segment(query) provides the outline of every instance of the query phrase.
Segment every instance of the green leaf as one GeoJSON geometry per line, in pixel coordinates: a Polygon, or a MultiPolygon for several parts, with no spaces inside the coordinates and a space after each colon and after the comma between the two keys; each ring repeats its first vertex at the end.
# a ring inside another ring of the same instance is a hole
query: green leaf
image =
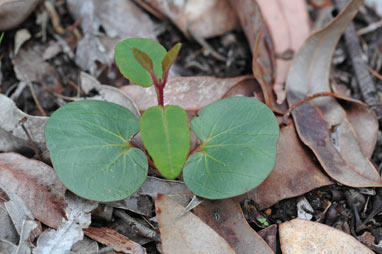
{"type": "Polygon", "coordinates": [[[135,58],[131,50],[133,47],[138,49],[142,51],[151,58],[154,66],[154,70],[155,74],[158,79],[162,78],[162,71],[161,62],[163,58],[167,52],[165,48],[158,43],[154,41],[148,39],[142,38],[132,38],[119,42],[115,48],[115,59],[121,73],[128,79],[133,83],[144,87],[148,87],[152,85],[153,81],[150,75],[135,58]]]}
{"type": "Polygon", "coordinates": [[[0,36],[0,44],[1,44],[5,33],[3,31],[0,36]]]}
{"type": "Polygon", "coordinates": [[[183,45],[180,43],[178,43],[170,49],[164,57],[162,61],[162,69],[164,74],[167,73],[173,63],[178,55],[181,47],[183,45]]]}
{"type": "Polygon", "coordinates": [[[124,199],[135,192],[142,184],[147,176],[148,164],[144,153],[130,144],[127,140],[139,130],[139,122],[136,116],[125,108],[116,104],[103,101],[86,100],[69,103],[56,111],[48,120],[45,132],[47,145],[50,152],[52,162],[59,178],[66,187],[78,195],[87,199],[106,202],[124,199]]]}
{"type": "Polygon", "coordinates": [[[187,113],[179,106],[168,105],[163,108],[162,106],[157,106],[149,108],[143,115],[140,122],[142,139],[145,147],[152,158],[157,168],[163,176],[169,179],[175,179],[180,173],[187,158],[190,147],[190,131],[187,122],[187,113]]]}
{"type": "Polygon", "coordinates": [[[277,121],[271,110],[265,105],[259,101],[246,97],[232,97],[215,102],[205,107],[199,111],[199,117],[194,118],[191,122],[192,129],[202,142],[196,153],[190,156],[185,165],[183,175],[185,183],[195,195],[211,199],[221,199],[236,196],[249,191],[261,183],[268,175],[274,167],[276,155],[276,146],[279,130],[277,121]]]}
{"type": "Polygon", "coordinates": [[[151,74],[154,74],[154,70],[153,63],[151,59],[147,54],[142,51],[138,49],[133,47],[131,50],[136,60],[140,63],[143,68],[151,74]]]}

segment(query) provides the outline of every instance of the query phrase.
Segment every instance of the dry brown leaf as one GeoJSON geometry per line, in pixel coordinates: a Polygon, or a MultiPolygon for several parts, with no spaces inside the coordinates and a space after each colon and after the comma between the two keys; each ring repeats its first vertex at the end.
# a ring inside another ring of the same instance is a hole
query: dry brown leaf
{"type": "Polygon", "coordinates": [[[125,236],[119,233],[112,229],[104,227],[98,228],[91,227],[83,229],[85,235],[92,239],[97,241],[107,246],[111,246],[115,250],[123,253],[136,254],[145,254],[146,252],[144,248],[140,245],[132,241],[125,236]]]}
{"type": "Polygon", "coordinates": [[[22,122],[28,132],[32,140],[36,146],[42,150],[46,150],[45,141],[44,130],[48,117],[33,116],[26,114],[19,109],[11,99],[4,95],[0,93],[0,109],[1,107],[0,116],[0,150],[5,152],[14,151],[21,149],[27,148],[32,149],[29,139],[27,135],[22,126],[22,122]]]}
{"type": "Polygon", "coordinates": [[[277,96],[277,101],[280,105],[285,100],[286,94],[284,86],[287,76],[289,68],[292,62],[293,56],[302,45],[305,40],[309,35],[310,31],[309,22],[309,17],[305,0],[290,0],[286,1],[278,0],[257,0],[257,2],[260,7],[262,14],[269,29],[272,39],[276,56],[276,63],[275,79],[273,88],[277,96]]]}
{"type": "Polygon", "coordinates": [[[0,31],[5,30],[11,29],[17,26],[23,22],[31,13],[35,8],[39,2],[39,0],[0,0],[0,31]]]}
{"type": "Polygon", "coordinates": [[[257,232],[271,248],[275,254],[277,251],[278,240],[277,238],[278,230],[278,226],[277,224],[273,224],[257,232]]]}
{"type": "Polygon", "coordinates": [[[227,240],[227,241],[236,252],[238,254],[254,253],[255,249],[257,254],[272,254],[274,253],[268,245],[250,226],[247,222],[243,214],[239,203],[231,199],[225,199],[223,200],[206,200],[194,209],[195,214],[218,233],[221,236],[227,240]]]}
{"type": "MultiPolygon", "coordinates": [[[[232,78],[219,78],[202,76],[198,77],[176,77],[169,80],[164,91],[164,98],[165,104],[178,105],[188,111],[196,111],[209,104],[220,99],[232,88],[241,82],[250,79],[254,79],[249,75],[232,78]]],[[[149,107],[157,105],[157,100],[154,86],[147,88],[135,85],[129,85],[120,88],[136,102],[138,107],[141,112],[147,110],[149,107]]]]}
{"type": "Polygon", "coordinates": [[[159,195],[155,202],[157,218],[158,218],[159,226],[161,234],[162,248],[164,253],[169,254],[177,254],[181,252],[183,254],[197,254],[201,253],[216,254],[234,254],[235,252],[226,241],[211,228],[203,222],[196,216],[192,213],[188,213],[178,218],[178,216],[185,208],[165,195],[159,195]]]}
{"type": "Polygon", "coordinates": [[[341,231],[326,225],[314,222],[298,219],[293,220],[282,224],[279,227],[280,243],[283,254],[318,254],[322,253],[349,254],[372,254],[373,252],[351,236],[341,231]]]}
{"type": "Polygon", "coordinates": [[[271,206],[281,200],[298,196],[317,188],[333,184],[325,174],[321,170],[320,166],[313,161],[314,155],[308,151],[306,147],[300,142],[293,124],[281,128],[277,145],[277,152],[276,163],[274,168],[264,182],[244,196],[252,199],[258,204],[260,209],[263,209],[271,206]]]}
{"type": "MultiPolygon", "coordinates": [[[[227,0],[211,0],[207,1],[199,0],[188,1],[182,0],[151,0],[147,2],[150,6],[166,16],[187,36],[192,35],[197,38],[208,38],[224,34],[230,31],[236,27],[238,23],[238,20],[235,12],[233,12],[227,0]]],[[[142,1],[138,1],[139,4],[142,1]]]]}
{"type": "MultiPolygon", "coordinates": [[[[328,175],[345,185],[356,187],[382,187],[382,180],[369,158],[375,144],[376,126],[377,122],[370,112],[366,112],[363,116],[354,117],[354,111],[349,111],[350,118],[348,118],[346,112],[333,97],[321,97],[307,102],[299,106],[292,112],[298,133],[301,139],[314,153],[328,175]],[[368,133],[358,136],[365,123],[353,125],[351,124],[365,118],[370,119],[366,122],[373,125],[367,129],[368,133]],[[375,131],[375,133],[370,133],[370,129],[375,131]]],[[[330,91],[329,80],[329,69],[333,52],[338,41],[345,29],[347,24],[352,20],[364,0],[352,0],[344,10],[327,26],[311,35],[297,54],[288,75],[287,83],[288,91],[288,101],[291,105],[312,94],[330,91]]]]}
{"type": "Polygon", "coordinates": [[[53,169],[40,161],[32,160],[15,153],[0,153],[0,184],[5,187],[8,191],[13,192],[23,200],[36,219],[53,228],[57,228],[61,222],[65,213],[64,212],[63,208],[65,204],[64,195],[66,189],[58,179],[53,169]]]}

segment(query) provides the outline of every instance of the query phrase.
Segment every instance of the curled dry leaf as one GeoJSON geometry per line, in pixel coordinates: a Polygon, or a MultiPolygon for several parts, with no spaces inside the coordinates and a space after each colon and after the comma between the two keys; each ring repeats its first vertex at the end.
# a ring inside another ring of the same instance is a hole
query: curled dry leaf
{"type": "Polygon", "coordinates": [[[31,145],[27,135],[24,129],[23,130],[23,125],[28,132],[33,142],[42,150],[46,150],[45,145],[45,141],[44,130],[48,117],[33,116],[26,114],[16,107],[15,103],[11,99],[4,95],[0,94],[0,109],[1,107],[0,116],[0,150],[5,152],[18,150],[24,148],[31,148],[31,145]]]}
{"type": "Polygon", "coordinates": [[[23,22],[31,13],[35,8],[39,2],[39,0],[0,0],[0,30],[6,30],[11,29],[17,26],[23,22]]]}
{"type": "MultiPolygon", "coordinates": [[[[229,31],[233,30],[238,25],[238,20],[235,12],[233,12],[227,0],[214,0],[206,1],[200,0],[188,1],[180,0],[182,1],[170,0],[150,0],[152,1],[147,1],[149,5],[165,15],[187,36],[192,35],[197,38],[207,38],[224,34],[229,31]]],[[[144,8],[145,5],[141,3],[144,8]]],[[[139,4],[142,1],[138,1],[139,4]]]]}
{"type": "Polygon", "coordinates": [[[103,244],[103,245],[110,246],[116,251],[124,253],[133,254],[145,254],[146,250],[140,245],[131,240],[125,236],[119,233],[112,229],[104,227],[100,228],[89,227],[84,229],[83,230],[86,236],[103,244]]]}
{"type": "MultiPolygon", "coordinates": [[[[367,117],[369,123],[375,123],[367,129],[367,135],[358,135],[361,131],[360,123],[352,125],[356,120],[351,110],[349,118],[339,103],[333,97],[321,97],[304,103],[296,108],[292,113],[298,133],[301,139],[314,153],[328,175],[345,185],[356,187],[378,187],[382,186],[381,178],[369,159],[371,152],[374,148],[377,122],[371,113],[365,113],[363,117],[367,117]],[[360,142],[369,143],[361,146],[360,142]],[[370,128],[375,132],[370,134],[370,128]],[[357,125],[357,131],[354,130],[357,125]]],[[[287,82],[288,92],[287,96],[290,106],[312,94],[330,91],[329,82],[329,69],[332,55],[338,40],[348,24],[354,17],[363,1],[359,0],[352,0],[344,10],[327,26],[310,36],[297,54],[289,72],[287,82]]]]}
{"type": "Polygon", "coordinates": [[[313,161],[313,154],[309,152],[305,146],[300,142],[293,124],[292,124],[280,129],[280,133],[277,145],[277,150],[276,163],[274,168],[264,182],[244,196],[252,199],[258,204],[260,209],[263,209],[271,206],[281,200],[301,195],[314,189],[332,184],[332,183],[326,175],[322,173],[321,169],[318,164],[313,161]]]}
{"type": "Polygon", "coordinates": [[[134,101],[127,95],[120,90],[114,87],[106,85],[102,85],[97,79],[90,75],[82,71],[80,75],[81,83],[81,87],[83,91],[87,94],[92,90],[98,91],[98,95],[87,99],[102,100],[115,103],[120,105],[128,109],[136,116],[140,119],[140,114],[138,109],[134,101]]]}
{"type": "Polygon", "coordinates": [[[44,163],[34,160],[26,158],[18,154],[12,153],[0,153],[0,184],[6,188],[6,192],[12,192],[22,199],[35,218],[47,225],[53,228],[57,228],[64,216],[64,212],[63,208],[65,204],[64,196],[65,188],[58,179],[53,169],[44,163]]]}
{"type": "Polygon", "coordinates": [[[235,252],[223,238],[205,223],[192,213],[188,213],[183,216],[178,218],[178,216],[185,208],[165,195],[159,195],[155,202],[157,217],[161,234],[162,248],[164,253],[169,254],[177,254],[180,250],[185,254],[209,253],[210,254],[234,254],[235,252]]]}
{"type": "Polygon", "coordinates": [[[131,196],[121,201],[110,202],[106,203],[111,206],[124,209],[140,214],[147,216],[151,216],[153,210],[152,201],[146,197],[149,197],[155,199],[158,194],[164,194],[168,196],[172,199],[176,201],[183,206],[185,206],[189,203],[193,196],[193,194],[187,187],[183,182],[174,180],[169,180],[152,177],[148,176],[142,186],[138,190],[138,191],[131,196]]]}
{"type": "Polygon", "coordinates": [[[200,218],[208,225],[212,228],[221,236],[227,240],[227,241],[236,252],[238,254],[252,253],[255,249],[257,254],[272,254],[274,253],[264,240],[253,230],[247,222],[243,214],[239,203],[231,199],[225,199],[223,200],[218,200],[214,201],[210,200],[204,200],[204,202],[194,209],[195,214],[200,218]]]}
{"type": "MultiPolygon", "coordinates": [[[[177,105],[183,108],[187,111],[196,111],[209,104],[220,99],[232,88],[242,82],[249,79],[254,79],[249,75],[232,78],[198,77],[176,77],[168,80],[164,94],[164,100],[166,105],[177,105]]],[[[155,88],[152,86],[148,88],[144,88],[136,85],[130,85],[120,88],[136,102],[140,111],[145,111],[150,107],[156,105],[156,97],[155,88]]]]}
{"type": "Polygon", "coordinates": [[[291,65],[294,54],[302,45],[305,40],[309,35],[310,31],[309,22],[309,17],[305,0],[290,0],[286,1],[272,0],[256,0],[260,8],[271,35],[276,56],[275,69],[275,79],[273,88],[277,96],[277,103],[280,104],[286,99],[286,93],[284,87],[290,65],[291,65]]]}
{"type": "Polygon", "coordinates": [[[299,219],[295,219],[284,223],[279,226],[279,232],[281,247],[283,254],[294,254],[317,253],[355,254],[370,254],[375,253],[351,236],[341,231],[326,225],[317,222],[313,222],[299,219]]]}
{"type": "Polygon", "coordinates": [[[66,220],[62,220],[62,221],[57,230],[52,229],[44,231],[38,239],[36,248],[34,250],[33,254],[48,254],[52,253],[59,254],[67,254],[70,249],[72,248],[73,244],[83,239],[84,234],[82,230],[83,228],[87,228],[91,222],[91,216],[90,212],[98,206],[98,203],[86,200],[85,200],[73,194],[69,193],[66,195],[67,207],[65,208],[66,216],[66,220]]]}

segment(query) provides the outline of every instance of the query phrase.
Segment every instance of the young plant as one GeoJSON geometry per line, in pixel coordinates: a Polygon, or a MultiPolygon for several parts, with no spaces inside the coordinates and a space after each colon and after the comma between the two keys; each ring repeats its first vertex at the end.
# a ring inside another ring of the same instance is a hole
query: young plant
{"type": "Polygon", "coordinates": [[[170,67],[178,55],[181,45],[177,44],[168,52],[159,44],[148,39],[132,38],[120,42],[115,49],[116,62],[122,74],[133,83],[145,87],[154,85],[157,95],[158,105],[146,110],[140,120],[126,108],[115,104],[102,101],[79,101],[70,103],[57,110],[48,121],[46,128],[46,140],[53,164],[59,178],[71,191],[87,199],[102,201],[120,200],[134,193],[144,181],[147,175],[148,163],[145,153],[133,146],[129,140],[140,130],[144,146],[156,167],[165,178],[176,179],[183,170],[184,182],[196,195],[211,199],[221,199],[235,196],[245,193],[257,186],[266,178],[273,168],[276,156],[276,144],[279,132],[277,120],[270,109],[259,101],[245,97],[234,97],[221,100],[204,107],[191,122],[191,128],[200,140],[201,145],[190,153],[190,131],[186,112],[181,107],[174,105],[164,105],[164,92],[170,67]]]}

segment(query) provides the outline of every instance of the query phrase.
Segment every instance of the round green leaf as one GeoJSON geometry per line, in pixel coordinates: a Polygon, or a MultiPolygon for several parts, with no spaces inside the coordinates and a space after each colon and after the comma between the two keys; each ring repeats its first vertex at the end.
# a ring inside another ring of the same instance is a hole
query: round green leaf
{"type": "Polygon", "coordinates": [[[150,75],[135,58],[130,48],[134,47],[142,51],[151,58],[154,65],[155,74],[158,79],[162,77],[162,68],[161,63],[163,59],[167,52],[163,46],[156,42],[149,39],[141,38],[132,38],[119,42],[115,48],[115,59],[121,73],[134,84],[139,85],[145,87],[150,87],[153,83],[152,79],[150,75]]]}
{"type": "Polygon", "coordinates": [[[45,131],[47,146],[50,152],[51,160],[59,178],[66,187],[78,195],[87,199],[106,202],[124,199],[135,192],[143,183],[147,175],[148,163],[145,155],[141,150],[132,147],[128,140],[133,135],[139,130],[139,122],[136,116],[125,108],[116,104],[103,101],[88,100],[69,103],[56,111],[48,120],[45,131]]]}
{"type": "Polygon", "coordinates": [[[140,122],[141,130],[141,136],[145,147],[152,158],[157,168],[163,176],[169,179],[175,179],[180,173],[187,158],[190,147],[190,131],[188,127],[186,112],[179,106],[168,105],[163,108],[162,106],[157,106],[149,108],[143,115],[140,122]]]}
{"type": "Polygon", "coordinates": [[[268,175],[274,167],[276,155],[276,146],[279,130],[277,121],[271,110],[261,102],[247,97],[232,97],[215,102],[205,107],[199,111],[199,117],[194,118],[191,122],[191,127],[202,143],[197,152],[190,156],[185,165],[183,175],[185,183],[195,195],[211,199],[221,199],[236,196],[249,191],[261,183],[268,175]]]}

